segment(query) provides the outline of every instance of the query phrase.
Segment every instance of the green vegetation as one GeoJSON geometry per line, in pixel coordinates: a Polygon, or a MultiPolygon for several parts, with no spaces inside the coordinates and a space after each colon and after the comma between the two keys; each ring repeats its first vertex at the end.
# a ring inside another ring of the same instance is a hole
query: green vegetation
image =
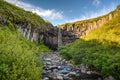
{"type": "Polygon", "coordinates": [[[103,25],[103,26],[93,30],[86,36],[82,36],[81,39],[77,40],[74,42],[61,47],[60,49],[60,53],[65,59],[70,60],[73,64],[78,65],[80,65],[82,63],[87,64],[89,66],[95,68],[93,69],[99,72],[104,76],[106,76],[111,75],[117,79],[115,80],[120,80],[120,13],[118,13],[119,15],[115,18],[103,25]]]}
{"type": "Polygon", "coordinates": [[[0,25],[0,79],[3,80],[40,80],[42,67],[41,62],[42,53],[40,52],[48,51],[48,48],[41,44],[33,43],[28,40],[27,40],[23,37],[22,36],[19,31],[14,30],[14,32],[12,29],[12,31],[8,28],[12,28],[14,26],[9,24],[9,25],[4,26],[0,25]]]}
{"type": "Polygon", "coordinates": [[[19,21],[24,22],[22,21],[27,22],[28,22],[34,25],[34,26],[45,27],[45,22],[41,17],[36,14],[31,13],[33,12],[23,10],[23,9],[16,6],[12,4],[6,2],[2,0],[0,0],[0,15],[4,16],[5,18],[11,20],[12,22],[17,21],[19,21]]]}
{"type": "Polygon", "coordinates": [[[37,15],[27,11],[27,12],[22,9],[15,6],[11,4],[7,3],[2,0],[0,0],[0,17],[2,16],[3,17],[7,20],[6,23],[2,24],[1,25],[2,18],[0,18],[0,76],[0,80],[40,80],[41,78],[42,66],[41,62],[42,56],[42,52],[47,51],[51,51],[48,48],[41,43],[38,43],[32,42],[24,38],[20,32],[16,29],[14,27],[14,21],[27,22],[28,22],[35,26],[45,27],[45,23],[43,19],[38,16],[37,15]]]}

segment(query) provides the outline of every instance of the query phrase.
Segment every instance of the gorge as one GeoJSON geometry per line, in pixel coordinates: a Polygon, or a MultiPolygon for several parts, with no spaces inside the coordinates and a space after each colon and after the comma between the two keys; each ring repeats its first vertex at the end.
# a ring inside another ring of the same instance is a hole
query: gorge
{"type": "Polygon", "coordinates": [[[30,80],[37,80],[41,79],[48,80],[87,80],[91,79],[96,80],[119,80],[120,78],[119,74],[120,72],[120,59],[120,49],[119,51],[120,45],[120,31],[119,33],[120,25],[120,6],[119,6],[113,11],[105,15],[96,18],[85,20],[67,23],[58,25],[59,26],[54,26],[48,21],[44,20],[36,14],[29,11],[26,11],[12,4],[8,3],[3,0],[0,0],[0,55],[0,79],[5,80],[18,80],[16,79],[23,80],[27,79],[30,80]],[[55,51],[59,51],[60,52],[55,52],[55,51]]]}
{"type": "MultiPolygon", "coordinates": [[[[32,41],[39,42],[41,38],[42,40],[43,38],[43,43],[52,48],[54,48],[61,44],[62,43],[64,45],[71,42],[75,41],[75,40],[80,38],[82,36],[87,35],[90,31],[95,29],[101,26],[114,18],[119,14],[120,10],[118,9],[116,9],[116,10],[109,13],[103,16],[101,16],[97,18],[87,20],[79,21],[71,23],[67,23],[59,25],[56,27],[52,27],[54,26],[50,23],[46,23],[47,29],[43,30],[40,27],[34,26],[32,24],[25,22],[16,22],[14,23],[15,27],[14,25],[15,28],[17,26],[24,36],[28,39],[32,41]],[[63,40],[58,40],[58,38],[61,38],[57,36],[59,35],[63,37],[61,39],[63,40]],[[59,31],[60,29],[60,33],[59,31]],[[59,42],[60,44],[58,44],[59,42]]],[[[3,20],[4,22],[4,19],[3,20]]]]}

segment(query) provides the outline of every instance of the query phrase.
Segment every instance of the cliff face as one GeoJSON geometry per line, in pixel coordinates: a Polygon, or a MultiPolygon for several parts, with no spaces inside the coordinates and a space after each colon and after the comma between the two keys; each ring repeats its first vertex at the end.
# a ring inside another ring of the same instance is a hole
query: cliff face
{"type": "Polygon", "coordinates": [[[62,40],[63,42],[61,43],[65,44],[73,41],[79,38],[81,37],[79,36],[87,35],[88,33],[88,32],[101,26],[107,22],[114,18],[120,13],[120,9],[116,9],[116,10],[106,15],[96,18],[88,20],[74,22],[72,23],[68,23],[58,26],[59,27],[63,28],[62,29],[62,40]]]}
{"type": "Polygon", "coordinates": [[[48,46],[54,48],[58,46],[58,33],[59,27],[62,27],[60,31],[60,34],[62,34],[62,38],[61,36],[62,42],[61,42],[64,46],[64,44],[69,43],[79,38],[81,37],[79,36],[87,35],[89,31],[90,31],[101,26],[115,17],[119,14],[120,14],[120,9],[119,5],[118,8],[114,11],[113,11],[106,15],[96,18],[87,20],[79,21],[71,23],[63,24],[57,27],[53,27],[53,25],[48,21],[43,20],[41,17],[28,11],[24,11],[24,10],[11,4],[7,3],[3,1],[1,1],[0,8],[0,24],[5,25],[7,25],[7,23],[11,22],[15,28],[19,29],[23,35],[25,37],[29,40],[37,42],[42,42],[48,46]]]}
{"type": "MultiPolygon", "coordinates": [[[[39,42],[37,43],[41,42],[50,47],[51,48],[55,49],[56,47],[57,49],[58,43],[58,28],[56,27],[54,28],[52,24],[48,23],[46,23],[46,27],[35,26],[32,24],[28,22],[22,21],[14,21],[13,24],[14,28],[19,30],[23,35],[25,37],[29,40],[33,42],[39,42]]],[[[8,24],[8,20],[4,17],[0,15],[0,24],[3,25],[7,25],[8,24]]]]}
{"type": "Polygon", "coordinates": [[[14,27],[14,28],[19,30],[23,35],[25,37],[29,40],[31,40],[33,42],[41,42],[45,44],[50,47],[54,47],[53,46],[57,47],[57,28],[54,28],[52,24],[48,21],[44,20],[39,16],[37,14],[33,14],[33,13],[29,11],[25,11],[25,10],[14,5],[6,2],[2,0],[0,0],[0,25],[10,26],[14,27]]]}
{"type": "Polygon", "coordinates": [[[24,37],[28,38],[27,39],[32,41],[33,42],[43,42],[43,43],[51,48],[53,48],[57,47],[57,41],[58,41],[57,37],[58,33],[56,32],[58,32],[58,28],[57,27],[55,28],[51,25],[53,24],[50,24],[46,23],[46,28],[45,29],[41,29],[42,27],[35,26],[29,23],[21,22],[15,22],[14,24],[15,28],[18,28],[20,30],[24,37]]]}
{"type": "Polygon", "coordinates": [[[45,31],[43,40],[45,45],[46,45],[53,49],[57,49],[58,45],[58,29],[59,28],[56,27],[52,28],[48,30],[45,31]]]}

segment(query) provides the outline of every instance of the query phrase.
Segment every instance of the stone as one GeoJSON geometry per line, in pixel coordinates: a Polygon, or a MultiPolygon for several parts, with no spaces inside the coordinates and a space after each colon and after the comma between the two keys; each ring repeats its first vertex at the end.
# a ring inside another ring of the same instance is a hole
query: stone
{"type": "Polygon", "coordinates": [[[76,75],[76,72],[69,72],[70,75],[76,75]]]}
{"type": "Polygon", "coordinates": [[[88,71],[85,73],[90,74],[91,74],[91,71],[88,71]]]}
{"type": "Polygon", "coordinates": [[[57,79],[62,80],[63,80],[63,77],[59,75],[57,75],[57,79]]]}
{"type": "Polygon", "coordinates": [[[109,76],[109,78],[108,76],[109,80],[115,80],[113,76],[109,76]]]}
{"type": "Polygon", "coordinates": [[[4,25],[5,23],[6,25],[7,20],[2,16],[0,16],[0,24],[4,25]]]}
{"type": "Polygon", "coordinates": [[[43,80],[50,80],[48,79],[50,78],[47,77],[43,78],[43,80]]]}
{"type": "Polygon", "coordinates": [[[117,13],[111,13],[107,15],[107,16],[99,18],[100,19],[91,22],[81,23],[76,23],[75,25],[75,22],[72,24],[67,23],[69,24],[63,24],[61,29],[63,30],[61,30],[62,34],[62,44],[65,45],[66,44],[74,41],[82,36],[87,35],[89,32],[90,31],[99,27],[100,27],[108,21],[112,19],[117,16],[117,13]]]}
{"type": "MultiPolygon", "coordinates": [[[[81,64],[81,67],[75,66],[74,66],[68,62],[64,64],[60,64],[66,62],[66,60],[61,58],[60,59],[59,53],[55,52],[47,52],[45,53],[44,54],[43,59],[43,63],[50,62],[52,63],[49,65],[45,65],[44,63],[44,66],[42,74],[43,80],[46,76],[47,78],[48,76],[49,80],[81,80],[81,78],[86,78],[87,76],[87,79],[85,80],[89,79],[93,80],[92,79],[91,77],[95,76],[95,78],[100,80],[102,78],[98,78],[101,77],[99,74],[95,73],[92,72],[87,70],[88,66],[83,64],[81,64]],[[85,73],[83,70],[84,73],[83,73],[79,70],[81,69],[83,68],[85,69],[85,73]]],[[[105,79],[103,80],[112,80],[112,77],[110,76],[105,79]]]]}

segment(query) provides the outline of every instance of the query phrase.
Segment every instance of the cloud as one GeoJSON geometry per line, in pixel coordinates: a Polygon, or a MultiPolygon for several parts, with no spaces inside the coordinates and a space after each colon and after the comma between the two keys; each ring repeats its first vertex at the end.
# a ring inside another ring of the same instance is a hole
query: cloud
{"type": "Polygon", "coordinates": [[[93,0],[93,3],[92,4],[96,6],[100,4],[100,0],[93,0]]]}
{"type": "Polygon", "coordinates": [[[102,7],[104,8],[98,11],[100,12],[93,12],[95,11],[91,12],[88,12],[81,16],[81,17],[70,20],[66,20],[65,22],[73,22],[83,20],[94,18],[100,16],[104,15],[110,12],[116,8],[116,5],[112,3],[111,5],[112,6],[108,8],[104,7],[102,7]]]}
{"type": "Polygon", "coordinates": [[[15,5],[20,7],[23,8],[28,11],[33,11],[31,12],[36,13],[40,16],[41,16],[46,19],[57,20],[63,19],[63,17],[62,12],[63,14],[62,10],[61,13],[59,10],[59,12],[53,9],[49,10],[51,9],[45,9],[32,5],[19,0],[4,0],[10,3],[15,4],[15,5]]]}

